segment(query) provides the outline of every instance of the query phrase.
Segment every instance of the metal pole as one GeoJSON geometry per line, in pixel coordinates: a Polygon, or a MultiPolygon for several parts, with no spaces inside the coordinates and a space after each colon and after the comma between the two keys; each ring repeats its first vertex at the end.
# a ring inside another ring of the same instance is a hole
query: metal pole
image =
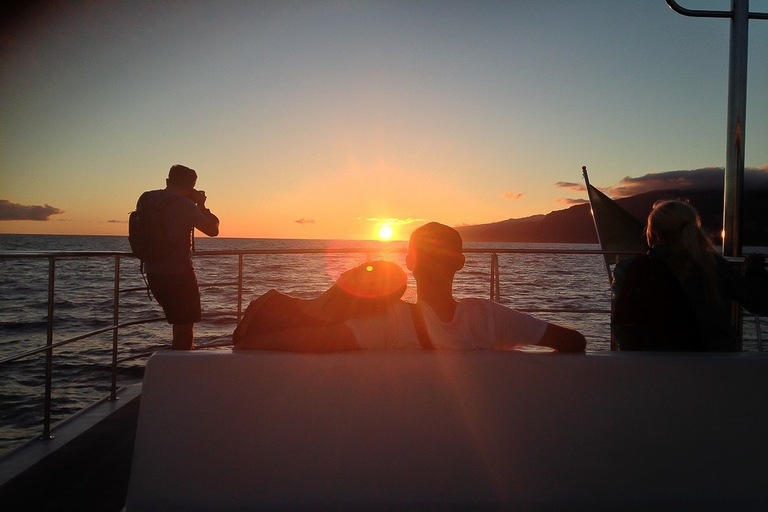
{"type": "Polygon", "coordinates": [[[749,0],[732,0],[728,94],[726,159],[724,183],[723,256],[741,257],[741,241],[740,237],[744,172],[744,152],[747,82],[749,0]]]}
{"type": "Polygon", "coordinates": [[[491,300],[496,300],[496,296],[499,292],[497,285],[498,276],[499,268],[499,258],[494,251],[494,253],[491,253],[491,300]]]}
{"type": "Polygon", "coordinates": [[[44,420],[42,440],[47,440],[54,439],[50,432],[51,420],[52,371],[53,344],[54,330],[54,308],[55,286],[55,257],[51,256],[49,260],[48,299],[47,332],[46,369],[44,403],[44,420]]]}
{"type": "Polygon", "coordinates": [[[490,264],[491,268],[490,277],[490,299],[498,302],[500,300],[499,279],[499,270],[498,255],[495,253],[491,253],[491,260],[490,264]]]}
{"type": "MultiPolygon", "coordinates": [[[[737,257],[742,255],[741,238],[741,220],[743,208],[742,202],[744,181],[744,154],[747,77],[749,0],[732,0],[732,9],[730,43],[728,96],[726,161],[724,181],[723,240],[722,252],[724,256],[737,257]]],[[[732,321],[737,330],[739,345],[738,349],[742,350],[743,323],[742,319],[743,313],[739,304],[734,301],[731,308],[732,321]]]]}
{"type": "Polygon", "coordinates": [[[120,272],[120,256],[115,255],[115,262],[114,283],[113,302],[113,325],[112,368],[112,375],[110,400],[119,400],[116,394],[117,386],[117,363],[118,341],[119,309],[120,272]]]}
{"type": "Polygon", "coordinates": [[[238,325],[242,317],[242,306],[243,284],[243,254],[238,254],[238,285],[237,320],[238,325]]]}

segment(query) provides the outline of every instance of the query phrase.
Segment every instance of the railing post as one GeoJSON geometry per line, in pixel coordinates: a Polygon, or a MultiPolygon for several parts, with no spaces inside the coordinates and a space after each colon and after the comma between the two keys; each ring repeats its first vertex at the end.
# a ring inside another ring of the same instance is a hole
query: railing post
{"type": "Polygon", "coordinates": [[[747,73],[749,4],[748,0],[732,0],[728,86],[727,133],[726,158],[724,185],[723,250],[723,256],[741,256],[741,222],[744,174],[744,148],[746,120],[747,73]]]}
{"type": "Polygon", "coordinates": [[[113,308],[113,321],[112,358],[111,381],[111,389],[110,400],[117,400],[117,364],[118,342],[119,308],[120,274],[120,256],[116,254],[115,258],[113,308]]]}
{"type": "Polygon", "coordinates": [[[238,281],[237,316],[238,325],[242,317],[242,306],[243,284],[243,255],[241,252],[238,256],[238,281]]]}
{"type": "Polygon", "coordinates": [[[42,440],[49,440],[54,438],[51,435],[51,406],[52,384],[52,362],[53,352],[54,322],[55,274],[55,256],[49,256],[48,295],[47,330],[46,369],[45,383],[44,406],[44,420],[42,440]]]}
{"type": "Polygon", "coordinates": [[[490,299],[499,302],[500,300],[500,289],[499,266],[498,257],[497,253],[491,253],[491,272],[490,295],[490,299]]]}
{"type": "MultiPolygon", "coordinates": [[[[725,169],[724,188],[723,241],[722,251],[724,256],[738,257],[742,255],[741,239],[744,177],[744,148],[746,119],[747,73],[749,3],[749,0],[732,0],[728,93],[726,162],[725,169]]],[[[737,303],[732,302],[732,321],[737,328],[739,351],[743,350],[743,310],[737,303]]]]}

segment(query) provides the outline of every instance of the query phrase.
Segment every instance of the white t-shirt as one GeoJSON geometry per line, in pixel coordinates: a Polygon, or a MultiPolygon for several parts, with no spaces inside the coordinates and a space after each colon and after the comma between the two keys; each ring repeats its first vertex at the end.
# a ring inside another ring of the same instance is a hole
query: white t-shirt
{"type": "MultiPolygon", "coordinates": [[[[458,301],[453,319],[449,322],[443,322],[427,304],[421,303],[425,324],[430,340],[436,349],[453,349],[457,350],[478,349],[498,349],[511,348],[523,344],[535,344],[540,341],[547,327],[547,322],[497,303],[488,299],[469,298],[458,301]]],[[[396,301],[381,315],[347,320],[346,324],[353,333],[360,347],[364,349],[420,349],[421,347],[413,322],[409,305],[401,301],[396,301]]]]}

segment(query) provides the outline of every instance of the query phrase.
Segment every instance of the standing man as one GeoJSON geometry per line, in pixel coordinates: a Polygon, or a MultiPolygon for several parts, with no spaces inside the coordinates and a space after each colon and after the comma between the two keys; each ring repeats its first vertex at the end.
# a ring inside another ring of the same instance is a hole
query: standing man
{"type": "Polygon", "coordinates": [[[138,201],[137,210],[144,208],[156,208],[164,243],[168,246],[167,255],[156,261],[146,261],[145,266],[149,288],[163,309],[167,320],[173,327],[172,350],[192,350],[194,346],[194,323],[201,320],[201,306],[199,289],[191,258],[193,232],[194,227],[211,237],[219,234],[219,219],[205,206],[206,198],[204,191],[195,190],[197,175],[193,169],[180,165],[170,167],[165,189],[148,191],[142,194],[138,201]]]}

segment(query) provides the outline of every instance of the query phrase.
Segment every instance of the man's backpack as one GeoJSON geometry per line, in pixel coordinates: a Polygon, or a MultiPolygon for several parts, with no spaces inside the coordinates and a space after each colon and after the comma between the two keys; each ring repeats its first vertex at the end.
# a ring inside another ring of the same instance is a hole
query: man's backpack
{"type": "Polygon", "coordinates": [[[181,198],[175,194],[156,204],[147,201],[146,192],[138,200],[136,209],[129,214],[129,242],[132,252],[141,260],[142,268],[146,262],[158,261],[170,255],[174,248],[173,244],[166,235],[163,219],[164,210],[171,204],[181,198]]]}

